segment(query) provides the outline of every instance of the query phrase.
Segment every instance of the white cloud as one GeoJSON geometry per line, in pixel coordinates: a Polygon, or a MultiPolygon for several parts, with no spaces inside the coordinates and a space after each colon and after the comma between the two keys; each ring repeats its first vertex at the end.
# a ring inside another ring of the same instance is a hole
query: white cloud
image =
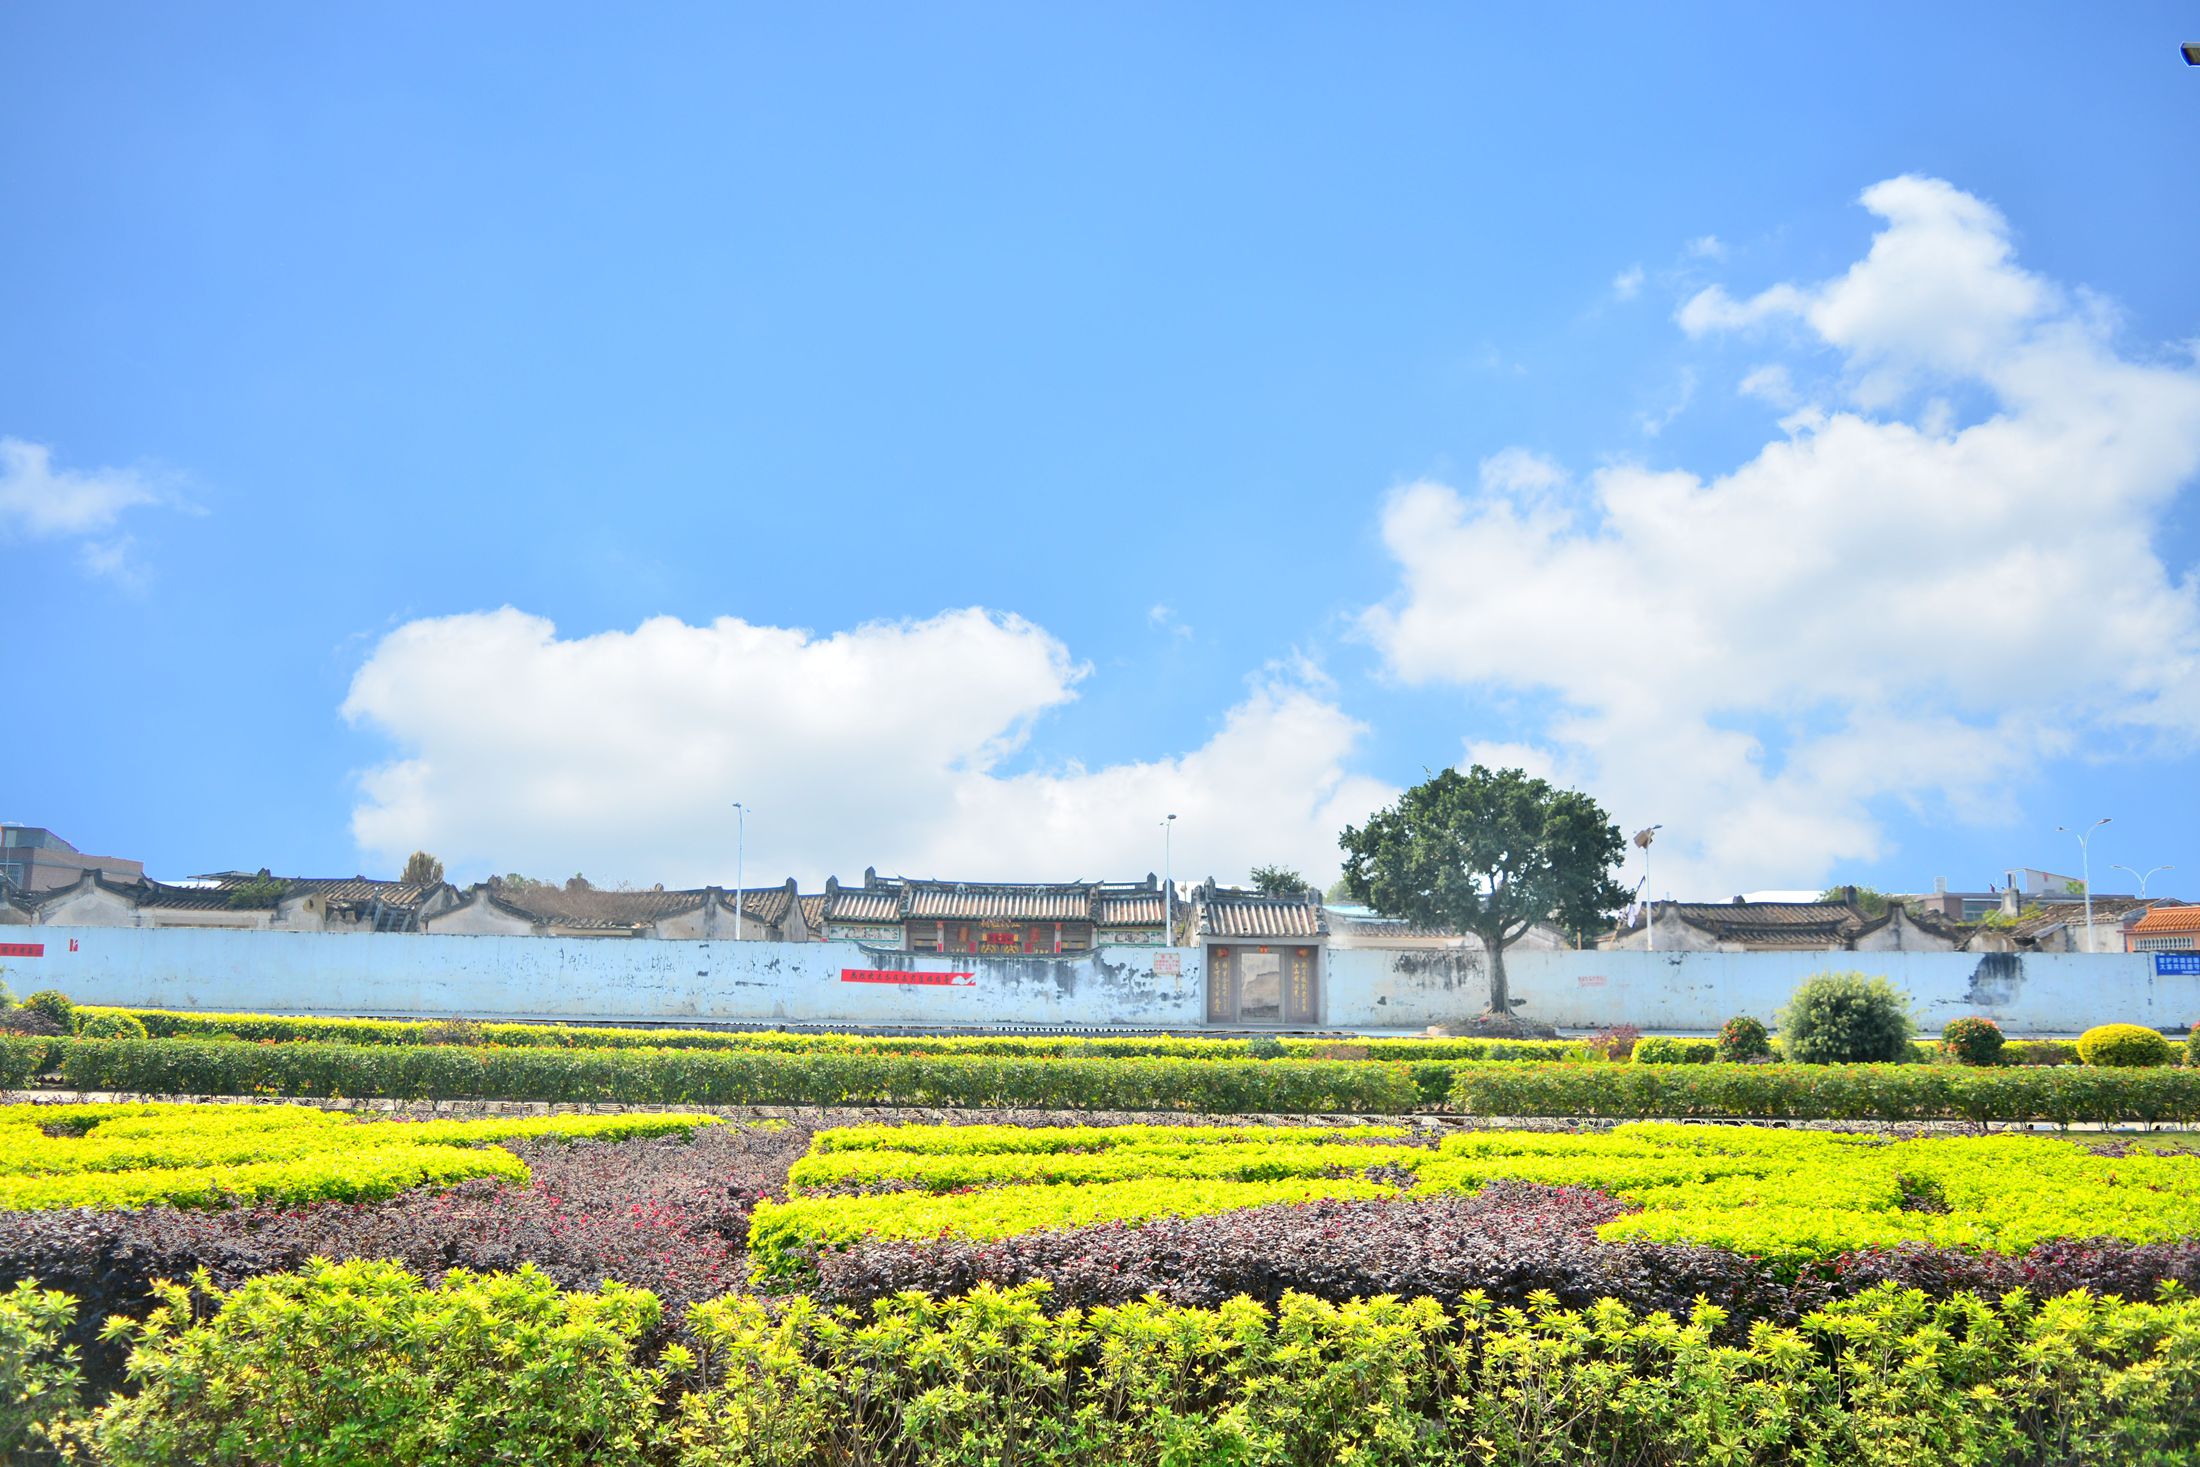
{"type": "Polygon", "coordinates": [[[127,534],[103,540],[87,540],[79,546],[78,561],[90,574],[112,581],[129,591],[143,591],[149,583],[149,574],[137,556],[134,539],[127,534]]]}
{"type": "Polygon", "coordinates": [[[1738,383],[1737,389],[1742,395],[1755,398],[1775,408],[1784,410],[1794,406],[1800,401],[1789,369],[1784,363],[1769,363],[1752,368],[1738,383]]]}
{"type": "Polygon", "coordinates": [[[1487,458],[1479,466],[1479,481],[1486,492],[1507,494],[1519,498],[1538,497],[1565,486],[1570,480],[1564,468],[1551,458],[1520,447],[1509,447],[1487,458]]]}
{"type": "Polygon", "coordinates": [[[1031,622],[974,609],[825,635],[722,619],[701,627],[662,617],[625,631],[562,640],[547,620],[510,609],[409,622],[382,640],[355,677],[343,713],[389,736],[400,756],[365,773],[352,827],[361,847],[387,863],[426,847],[464,870],[512,869],[674,883],[732,880],[730,801],[748,801],[750,879],[880,871],[1016,879],[1141,875],[1159,864],[1161,815],[1176,811],[1178,875],[1241,876],[1254,862],[1287,861],[1311,872],[1335,870],[1337,831],[1393,794],[1347,766],[1363,729],[1317,690],[1279,675],[1254,688],[1199,749],[1151,762],[1002,773],[1002,761],[1024,745],[1034,720],[1071,699],[1084,672],[1061,643],[1031,622]]]}
{"type": "MultiPolygon", "coordinates": [[[[0,535],[33,539],[94,536],[112,530],[123,514],[132,508],[164,502],[166,495],[135,470],[110,468],[87,471],[56,469],[49,447],[11,437],[0,437],[0,535]]],[[[125,539],[85,548],[83,562],[96,573],[129,574],[125,539]]]]}
{"type": "Polygon", "coordinates": [[[1697,384],[1697,374],[1692,367],[1683,367],[1680,372],[1670,400],[1666,405],[1657,411],[1638,414],[1638,425],[1645,436],[1656,438],[1684,412],[1693,400],[1697,384]]]}
{"type": "Polygon", "coordinates": [[[1179,619],[1174,609],[1166,604],[1157,603],[1148,610],[1148,626],[1179,638],[1188,639],[1193,636],[1193,629],[1179,619]]]}
{"type": "Polygon", "coordinates": [[[1617,274],[1611,283],[1612,292],[1618,300],[1631,300],[1638,295],[1645,280],[1645,272],[1641,264],[1634,264],[1617,274]]]}
{"type": "MultiPolygon", "coordinates": [[[[1942,182],[1903,177],[1865,191],[1864,204],[1886,221],[1865,258],[1832,282],[1775,285],[1740,302],[1714,287],[1683,307],[1681,325],[1694,334],[1792,318],[1813,345],[1838,351],[1859,408],[1791,414],[1780,437],[1731,471],[1707,475],[1612,465],[1593,474],[1577,507],[1483,482],[1472,495],[1429,482],[1402,489],[1385,510],[1384,533],[1402,572],[1398,598],[1366,616],[1365,627],[1402,679],[1546,694],[1556,708],[1531,742],[1627,821],[1664,821],[1659,882],[1707,893],[1813,881],[1886,848],[1877,808],[1895,800],[1977,821],[2007,815],[2011,789],[2036,759],[2079,746],[2107,753],[2140,741],[2200,741],[2200,583],[2174,575],[2153,549],[2157,526],[2200,464],[2200,371],[2118,354],[2106,333],[2110,314],[2017,268],[1999,213],[1942,182]],[[1992,400],[1991,410],[1960,427],[1947,394],[1992,400]]],[[[1793,384],[1763,367],[1749,378],[1761,395],[1793,384]]]]}
{"type": "Polygon", "coordinates": [[[1707,234],[1688,241],[1684,248],[1684,253],[1691,258],[1714,260],[1723,259],[1726,253],[1726,247],[1715,234],[1707,234]]]}

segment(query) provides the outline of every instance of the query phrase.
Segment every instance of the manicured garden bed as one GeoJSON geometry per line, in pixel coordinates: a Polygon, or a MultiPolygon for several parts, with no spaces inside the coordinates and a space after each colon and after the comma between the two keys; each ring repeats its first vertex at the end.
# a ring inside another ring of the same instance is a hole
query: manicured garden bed
{"type": "MultiPolygon", "coordinates": [[[[24,1383],[0,1410],[0,1454],[45,1461],[32,1422],[57,1426],[92,1464],[564,1461],[684,1467],[736,1464],[1242,1461],[1386,1463],[2187,1460],[2200,1451],[2200,1158],[2099,1141],[1635,1123],[1595,1132],[1449,1129],[1427,1123],[1094,1125],[1069,1112],[1023,1124],[748,1124],[661,1113],[379,1121],[288,1104],[0,1107],[0,1292],[0,1378],[24,1383]]],[[[1022,1065],[1002,1058],[531,1049],[517,1056],[580,1063],[1022,1065]]],[[[365,1052],[477,1063],[470,1046],[76,1040],[71,1054],[365,1052]]],[[[1184,1069],[1400,1073],[1382,1061],[1056,1060],[1043,1063],[1184,1069]]],[[[1748,1072],[1778,1086],[1795,1066],[1665,1066],[1671,1073],[1748,1072]]],[[[1473,1067],[1527,1076],[1588,1067],[1508,1063],[1473,1067]]]]}

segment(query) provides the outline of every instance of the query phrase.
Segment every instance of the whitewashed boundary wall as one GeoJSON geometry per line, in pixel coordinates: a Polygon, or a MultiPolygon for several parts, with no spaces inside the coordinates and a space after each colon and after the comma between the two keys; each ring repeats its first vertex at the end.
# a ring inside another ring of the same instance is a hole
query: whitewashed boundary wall
{"type": "MultiPolygon", "coordinates": [[[[1769,1024],[1802,980],[1825,971],[1855,971],[1886,978],[1911,996],[1913,1014],[1929,1033],[1958,1016],[1993,1017],[2008,1033],[2075,1033],[2104,1022],[2129,1022],[2177,1030],[2200,1018],[2200,976],[2156,975],[2152,955],[1812,951],[1752,953],[1509,952],[1506,973],[1521,1014],[1565,1029],[1630,1024],[1647,1031],[1711,1032],[1736,1014],[1752,1014],[1769,1024]]],[[[1414,1029],[1478,1012],[1487,999],[1487,973],[1480,953],[1415,953],[1330,949],[1325,1021],[1339,1028],[1414,1029]]]]}
{"type": "Polygon", "coordinates": [[[18,993],[53,986],[80,1002],[211,1011],[659,1023],[843,1023],[853,1025],[998,1025],[1192,1027],[1202,1022],[1202,975],[1196,951],[1123,946],[1049,959],[878,952],[847,943],[782,943],[652,939],[576,939],[504,935],[342,934],[54,926],[18,930],[46,948],[39,958],[0,957],[7,983],[18,993]],[[898,983],[876,977],[882,972],[920,972],[935,981],[898,983]]]}
{"type": "MultiPolygon", "coordinates": [[[[654,1023],[769,1023],[955,1027],[1034,1026],[1193,1029],[1203,1026],[1204,968],[1201,950],[1122,947],[1048,958],[886,953],[850,944],[448,935],[375,935],[55,926],[9,930],[0,941],[0,975],[17,994],[51,986],[83,1002],[193,1010],[654,1023]],[[41,956],[7,955],[10,941],[42,944],[41,956]],[[892,973],[920,974],[932,981],[895,982],[892,973]]],[[[2063,1033],[2114,1020],[2178,1029],[2200,1017],[2200,976],[2156,975],[2150,955],[1808,952],[1746,953],[1514,952],[1506,965],[1523,1015],[1570,1029],[1629,1023],[1646,1030],[1708,1032],[1737,1012],[1769,1019],[1806,976],[1833,968],[1883,975],[1911,994],[1918,1019],[1928,1030],[1962,1014],[1986,1014],[2014,1033],[2063,1033]]],[[[1469,1020],[1482,1008],[1488,985],[1480,954],[1331,949],[1324,955],[1323,1024],[1338,1029],[1408,1031],[1469,1020]]]]}

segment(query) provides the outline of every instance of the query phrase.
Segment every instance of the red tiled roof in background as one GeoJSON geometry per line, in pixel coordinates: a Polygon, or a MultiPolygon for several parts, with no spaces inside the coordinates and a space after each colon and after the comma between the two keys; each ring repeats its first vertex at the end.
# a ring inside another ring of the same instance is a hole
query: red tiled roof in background
{"type": "Polygon", "coordinates": [[[2200,905],[2186,905],[2170,906],[2156,905],[2148,914],[2128,930],[2134,937],[2166,935],[2200,931],[2200,905]]]}

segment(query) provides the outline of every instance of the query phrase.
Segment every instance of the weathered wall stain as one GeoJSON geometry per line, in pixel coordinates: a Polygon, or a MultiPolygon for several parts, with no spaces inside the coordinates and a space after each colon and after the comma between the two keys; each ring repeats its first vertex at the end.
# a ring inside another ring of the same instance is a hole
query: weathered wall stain
{"type": "Polygon", "coordinates": [[[2015,998],[2024,978],[2023,957],[2013,953],[1990,953],[1982,955],[1972,975],[1966,995],[1967,1001],[1982,1007],[1994,1007],[2010,1004],[2015,998]]]}

